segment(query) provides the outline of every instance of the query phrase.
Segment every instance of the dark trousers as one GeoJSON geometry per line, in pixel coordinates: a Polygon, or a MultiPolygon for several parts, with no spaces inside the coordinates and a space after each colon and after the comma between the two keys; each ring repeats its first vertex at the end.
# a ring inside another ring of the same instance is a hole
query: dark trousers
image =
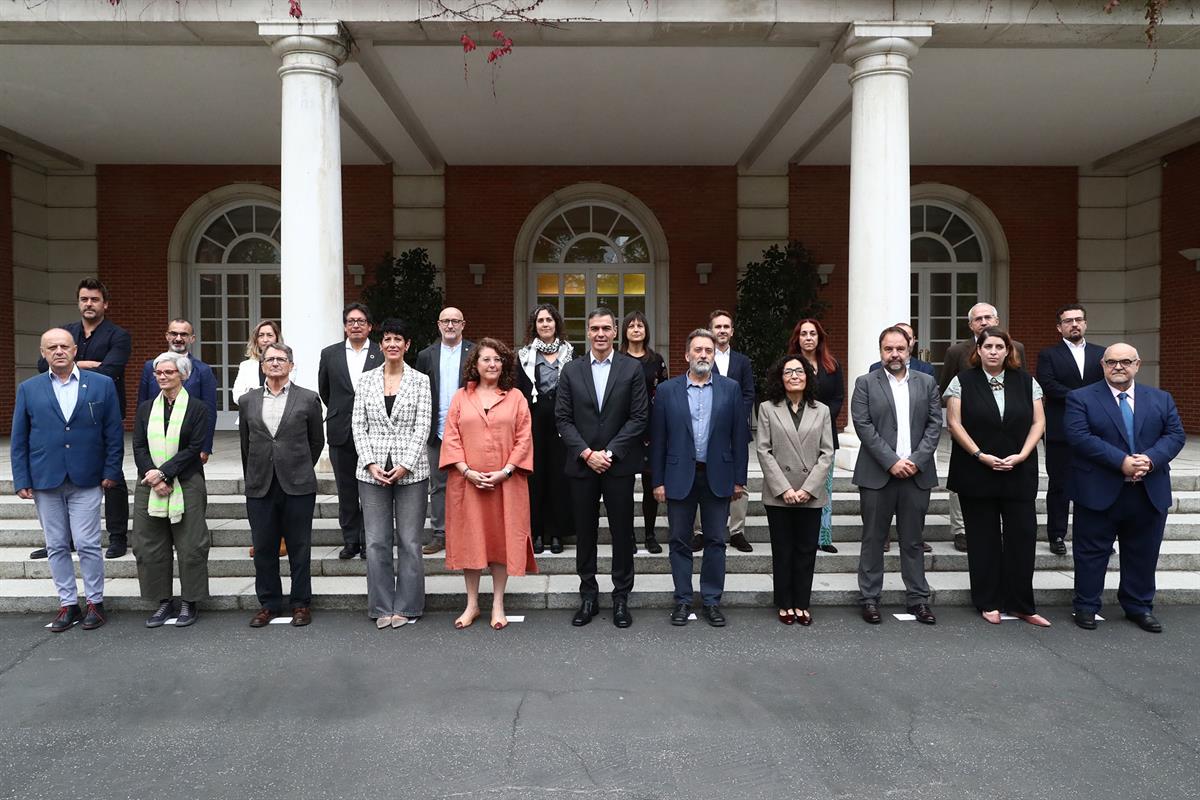
{"type": "Polygon", "coordinates": [[[648,470],[641,475],[642,495],[642,508],[644,523],[644,534],[647,539],[655,535],[656,520],[658,511],[658,503],[653,494],[653,484],[652,475],[648,470]]]}
{"type": "Polygon", "coordinates": [[[279,548],[281,539],[286,541],[291,580],[290,608],[310,607],[312,594],[310,555],[313,513],[315,508],[315,494],[288,495],[282,489],[275,477],[266,495],[260,498],[247,498],[247,511],[255,550],[256,592],[260,605],[278,612],[282,611],[282,585],[279,568],[279,548]]]}
{"type": "Polygon", "coordinates": [[[823,508],[765,506],[772,549],[772,567],[775,605],[779,609],[809,609],[823,508]]]}
{"type": "Polygon", "coordinates": [[[726,565],[726,540],[728,532],[729,497],[719,497],[711,491],[704,471],[697,469],[689,495],[681,500],[667,499],[667,516],[670,534],[669,558],[675,590],[675,602],[691,605],[693,597],[692,583],[693,557],[691,542],[695,517],[699,507],[704,544],[700,578],[700,588],[703,605],[719,605],[723,593],[726,565]]]}
{"type": "Polygon", "coordinates": [[[1076,503],[1073,531],[1073,551],[1075,574],[1075,611],[1097,613],[1101,608],[1105,574],[1114,541],[1120,541],[1120,580],[1117,599],[1125,612],[1132,614],[1151,614],[1156,586],[1155,575],[1166,519],[1166,512],[1159,511],[1150,501],[1143,484],[1139,482],[1126,482],[1112,507],[1099,512],[1076,503]]]}
{"type": "Polygon", "coordinates": [[[959,497],[969,543],[968,562],[972,600],[978,611],[1004,610],[1011,613],[1030,614],[1036,613],[1032,583],[1035,559],[1035,545],[1037,537],[1035,504],[1033,499],[1012,499],[969,497],[960,493],[959,497]]]}
{"type": "Polygon", "coordinates": [[[358,481],[356,475],[358,455],[352,439],[343,445],[329,445],[330,460],[335,480],[339,504],[339,522],[345,546],[362,548],[365,542],[363,516],[359,498],[358,481]]]}
{"type": "Polygon", "coordinates": [[[918,487],[912,480],[891,477],[882,489],[860,488],[860,501],[863,530],[858,575],[861,603],[879,604],[882,592],[884,575],[884,560],[883,547],[889,535],[892,519],[895,517],[902,579],[906,589],[906,606],[928,603],[931,595],[924,568],[923,531],[931,490],[918,487]]]}
{"type": "Polygon", "coordinates": [[[531,536],[535,539],[539,538],[548,543],[552,537],[562,538],[572,534],[570,500],[568,480],[564,473],[565,447],[557,432],[554,416],[554,394],[541,396],[531,407],[531,422],[534,462],[534,468],[528,479],[530,498],[531,536]]]}
{"type": "Polygon", "coordinates": [[[571,494],[577,539],[576,556],[577,573],[580,579],[580,593],[583,600],[598,600],[599,589],[596,577],[599,502],[603,496],[611,534],[612,546],[612,559],[613,601],[625,601],[634,585],[634,558],[633,501],[634,475],[614,476],[606,473],[580,478],[570,477],[571,494]]]}
{"type": "Polygon", "coordinates": [[[1045,447],[1045,465],[1048,477],[1048,486],[1046,495],[1047,517],[1047,537],[1050,542],[1060,538],[1065,539],[1067,535],[1070,502],[1067,497],[1065,487],[1070,464],[1070,447],[1065,441],[1061,442],[1047,440],[1045,447]]]}
{"type": "Polygon", "coordinates": [[[123,475],[119,482],[112,488],[103,490],[104,498],[105,526],[110,538],[114,535],[121,536],[127,536],[129,524],[129,488],[123,475]]]}

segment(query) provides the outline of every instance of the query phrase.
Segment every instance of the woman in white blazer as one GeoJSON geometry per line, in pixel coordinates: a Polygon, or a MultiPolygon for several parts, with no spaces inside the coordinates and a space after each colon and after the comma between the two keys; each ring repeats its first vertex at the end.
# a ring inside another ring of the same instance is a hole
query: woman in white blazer
{"type": "Polygon", "coordinates": [[[812,617],[809,609],[822,510],[828,499],[826,479],[833,466],[833,442],[829,408],[816,400],[816,375],[808,361],[799,353],[782,357],[769,368],[766,378],[765,402],[759,407],[756,446],[759,463],[763,473],[763,500],[768,520],[772,550],[774,594],[780,623],[811,625],[812,617]]]}

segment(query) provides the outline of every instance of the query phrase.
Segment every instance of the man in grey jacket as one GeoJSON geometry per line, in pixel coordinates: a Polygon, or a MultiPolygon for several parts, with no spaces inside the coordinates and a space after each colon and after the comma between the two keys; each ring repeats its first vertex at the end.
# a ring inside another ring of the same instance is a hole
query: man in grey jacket
{"type": "Polygon", "coordinates": [[[908,368],[910,338],[903,329],[891,326],[882,332],[879,339],[882,368],[857,378],[851,402],[851,418],[861,443],[852,480],[859,487],[863,534],[858,574],[863,620],[874,625],[883,621],[879,610],[884,568],[883,548],[894,516],[897,525],[902,576],[906,589],[908,611],[924,624],[937,623],[929,605],[931,591],[925,578],[921,535],[932,489],[938,482],[934,457],[941,430],[941,405],[936,381],[931,376],[908,368]]]}
{"type": "Polygon", "coordinates": [[[292,349],[284,344],[272,344],[263,351],[262,359],[265,382],[261,389],[249,392],[239,400],[239,430],[248,515],[255,551],[256,591],[261,608],[250,622],[251,627],[262,627],[281,614],[283,601],[278,554],[281,539],[286,541],[291,577],[290,605],[292,612],[292,625],[301,626],[311,623],[311,583],[310,560],[312,524],[317,484],[314,467],[324,448],[322,406],[317,393],[292,384],[289,377],[294,365],[292,349]]]}

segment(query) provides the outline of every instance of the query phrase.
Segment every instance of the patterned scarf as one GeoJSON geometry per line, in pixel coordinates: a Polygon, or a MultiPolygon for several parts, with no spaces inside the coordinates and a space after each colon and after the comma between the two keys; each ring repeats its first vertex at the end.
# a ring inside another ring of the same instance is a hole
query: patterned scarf
{"type": "MultiPolygon", "coordinates": [[[[153,402],[148,423],[147,437],[150,454],[155,464],[161,465],[176,455],[179,449],[180,435],[189,400],[187,391],[181,387],[174,404],[170,420],[164,424],[166,400],[161,392],[153,402]]],[[[149,517],[166,518],[173,524],[179,523],[185,512],[185,503],[180,481],[176,480],[169,496],[163,497],[151,488],[148,506],[149,517]]]]}

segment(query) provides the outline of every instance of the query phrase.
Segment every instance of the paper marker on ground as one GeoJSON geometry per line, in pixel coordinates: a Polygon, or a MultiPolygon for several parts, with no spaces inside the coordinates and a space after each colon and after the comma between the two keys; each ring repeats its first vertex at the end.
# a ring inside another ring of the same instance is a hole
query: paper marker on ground
{"type": "Polygon", "coordinates": [[[690,620],[694,620],[698,619],[697,615],[693,612],[694,613],[690,613],[687,619],[690,620]]]}
{"type": "Polygon", "coordinates": [[[893,615],[896,620],[903,621],[915,621],[916,619],[915,615],[908,613],[894,613],[893,615]]]}
{"type": "Polygon", "coordinates": [[[1000,617],[1001,621],[1016,621],[1020,619],[1015,616],[1009,615],[1011,614],[1002,613],[1000,617]]]}
{"type": "Polygon", "coordinates": [[[166,620],[163,624],[166,625],[176,625],[178,620],[178,618],[171,618],[166,620]]]}
{"type": "MultiPolygon", "coordinates": [[[[80,624],[82,620],[76,620],[76,621],[72,623],[72,628],[73,627],[80,624]]],[[[51,628],[53,624],[53,622],[45,625],[44,628],[47,629],[51,628]]]]}
{"type": "Polygon", "coordinates": [[[289,624],[293,621],[293,617],[281,617],[276,617],[270,620],[269,624],[275,625],[276,624],[289,624]]]}
{"type": "Polygon", "coordinates": [[[525,615],[507,615],[507,619],[509,623],[516,622],[525,622],[525,615]]]}

